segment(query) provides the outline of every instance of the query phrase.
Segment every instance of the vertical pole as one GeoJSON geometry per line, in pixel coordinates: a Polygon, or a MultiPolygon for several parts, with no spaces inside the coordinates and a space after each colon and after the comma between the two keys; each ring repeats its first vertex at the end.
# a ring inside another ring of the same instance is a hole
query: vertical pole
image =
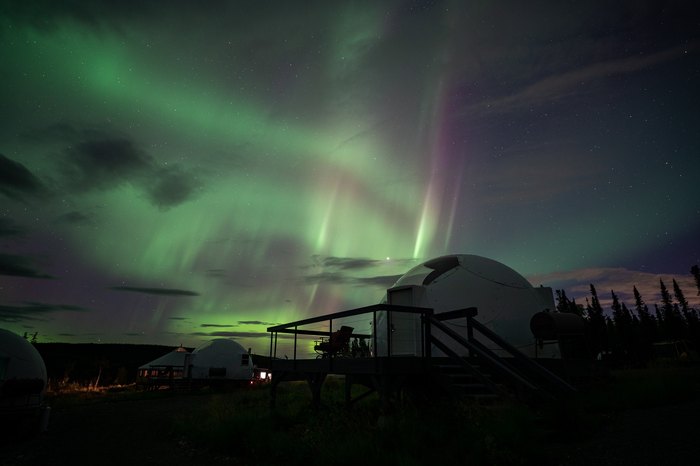
{"type": "Polygon", "coordinates": [[[273,332],[270,332],[270,360],[272,360],[275,355],[273,355],[273,332]]]}
{"type": "Polygon", "coordinates": [[[430,311],[424,311],[423,315],[424,317],[424,357],[428,358],[432,358],[431,327],[430,319],[432,316],[432,310],[430,311]]]}
{"type": "Polygon", "coordinates": [[[392,312],[391,310],[387,310],[387,346],[388,344],[387,351],[387,357],[391,358],[392,348],[392,337],[391,339],[392,333],[392,312]]]}
{"type": "MultiPolygon", "coordinates": [[[[467,340],[471,343],[474,339],[473,334],[472,319],[473,317],[469,314],[467,314],[467,340]]],[[[470,358],[474,356],[473,355],[471,348],[469,348],[468,353],[470,358]]]]}
{"type": "Polygon", "coordinates": [[[373,320],[372,324],[373,328],[373,351],[372,351],[374,359],[375,368],[375,372],[379,371],[378,370],[378,363],[379,359],[378,359],[377,336],[378,329],[377,328],[377,322],[376,309],[373,309],[373,320]]]}
{"type": "Polygon", "coordinates": [[[377,330],[376,321],[377,323],[376,314],[376,310],[377,309],[373,310],[373,320],[372,324],[373,332],[373,343],[372,341],[373,346],[373,350],[372,352],[376,360],[377,354],[377,330]]]}
{"type": "MultiPolygon", "coordinates": [[[[332,347],[331,340],[333,332],[333,320],[331,317],[329,320],[329,347],[331,350],[333,349],[332,347]]],[[[332,370],[333,364],[334,355],[333,351],[330,351],[329,350],[328,370],[332,370]]]]}
{"type": "Polygon", "coordinates": [[[297,330],[298,326],[295,325],[294,341],[293,358],[294,369],[296,370],[296,369],[297,361],[296,363],[297,357],[297,330]]]}

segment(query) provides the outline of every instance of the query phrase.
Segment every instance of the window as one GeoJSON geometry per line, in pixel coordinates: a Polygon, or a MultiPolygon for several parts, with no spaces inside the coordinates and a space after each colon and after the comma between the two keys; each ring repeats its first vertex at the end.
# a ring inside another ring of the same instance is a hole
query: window
{"type": "Polygon", "coordinates": [[[246,353],[241,355],[241,366],[248,366],[249,364],[249,354],[246,353]]]}

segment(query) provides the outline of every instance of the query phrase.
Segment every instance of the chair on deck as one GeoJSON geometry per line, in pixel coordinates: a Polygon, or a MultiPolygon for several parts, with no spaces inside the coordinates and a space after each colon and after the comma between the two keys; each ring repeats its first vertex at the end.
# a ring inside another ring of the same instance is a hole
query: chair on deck
{"type": "Polygon", "coordinates": [[[348,353],[349,349],[349,344],[354,328],[347,326],[342,326],[340,329],[332,333],[329,338],[322,338],[314,347],[315,351],[323,358],[340,353],[348,353]]]}

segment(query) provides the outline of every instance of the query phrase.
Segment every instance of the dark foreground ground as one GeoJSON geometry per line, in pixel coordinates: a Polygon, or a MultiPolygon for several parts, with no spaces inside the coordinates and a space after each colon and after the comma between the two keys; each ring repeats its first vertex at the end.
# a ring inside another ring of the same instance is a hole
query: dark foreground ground
{"type": "MultiPolygon", "coordinates": [[[[339,410],[329,415],[333,426],[343,424],[342,428],[325,435],[314,430],[322,419],[303,411],[292,420],[275,424],[270,416],[265,387],[250,395],[206,393],[179,395],[167,393],[129,393],[54,397],[49,430],[35,438],[3,444],[0,451],[0,466],[27,465],[184,465],[343,464],[487,464],[596,465],[700,465],[700,394],[696,376],[688,377],[682,374],[672,383],[690,383],[677,399],[669,396],[649,402],[641,399],[619,409],[618,391],[609,393],[609,407],[604,399],[593,407],[583,404],[559,422],[551,410],[543,424],[541,415],[516,409],[517,415],[502,406],[467,408],[466,413],[478,413],[463,422],[476,424],[471,431],[473,436],[481,436],[479,423],[492,430],[473,443],[468,439],[449,439],[452,428],[443,430],[420,445],[422,419],[434,423],[439,421],[419,414],[406,421],[380,418],[372,420],[339,410]],[[314,455],[332,456],[334,435],[347,436],[358,448],[342,446],[344,438],[337,438],[341,461],[314,461],[314,455]],[[226,423],[229,416],[246,416],[253,432],[226,423]],[[382,442],[389,449],[416,451],[415,455],[381,454],[382,442]],[[303,449],[286,455],[278,451],[265,451],[265,447],[295,449],[295,438],[303,449]],[[475,457],[459,449],[473,444],[487,452],[475,457]],[[501,426],[486,425],[489,418],[503,417],[501,426]],[[383,439],[377,447],[366,446],[376,435],[383,439]],[[430,449],[435,450],[437,463],[431,461],[430,449]],[[258,420],[251,417],[251,410],[259,410],[258,420]],[[282,436],[287,439],[286,444],[275,441],[282,436]],[[211,418],[222,422],[212,427],[211,418]],[[239,410],[240,404],[247,404],[245,410],[239,410]],[[511,416],[513,429],[508,431],[511,416]],[[395,428],[397,439],[391,440],[395,428]],[[359,455],[351,459],[354,450],[359,455]]],[[[627,381],[634,386],[644,379],[627,381]]],[[[624,384],[621,391],[630,390],[624,384]]]]}
{"type": "Polygon", "coordinates": [[[85,401],[84,403],[72,402],[53,407],[48,431],[35,438],[3,445],[0,462],[3,466],[24,465],[155,465],[190,466],[200,464],[226,464],[223,459],[204,451],[190,448],[184,439],[176,434],[173,424],[182,416],[196,412],[200,403],[206,402],[206,397],[185,395],[141,398],[137,396],[85,401]]]}

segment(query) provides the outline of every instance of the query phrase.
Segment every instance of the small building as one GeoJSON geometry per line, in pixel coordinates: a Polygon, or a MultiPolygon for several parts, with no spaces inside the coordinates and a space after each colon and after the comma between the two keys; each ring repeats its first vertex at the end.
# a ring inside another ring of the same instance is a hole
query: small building
{"type": "Polygon", "coordinates": [[[184,378],[186,369],[189,364],[189,358],[192,354],[185,348],[181,346],[176,349],[154,360],[139,367],[137,375],[138,383],[151,387],[156,387],[160,385],[172,383],[173,380],[184,378]]]}
{"type": "Polygon", "coordinates": [[[249,381],[253,379],[254,369],[252,358],[249,352],[238,343],[229,339],[214,339],[195,349],[192,354],[187,374],[192,380],[198,380],[202,381],[209,380],[249,381]]]}
{"type": "Polygon", "coordinates": [[[218,386],[236,384],[243,382],[248,383],[255,379],[255,369],[251,354],[237,342],[229,339],[214,339],[203,344],[190,353],[187,349],[180,347],[175,350],[139,367],[139,382],[150,388],[157,388],[163,386],[173,387],[178,385],[197,386],[214,385],[218,386]]]}

